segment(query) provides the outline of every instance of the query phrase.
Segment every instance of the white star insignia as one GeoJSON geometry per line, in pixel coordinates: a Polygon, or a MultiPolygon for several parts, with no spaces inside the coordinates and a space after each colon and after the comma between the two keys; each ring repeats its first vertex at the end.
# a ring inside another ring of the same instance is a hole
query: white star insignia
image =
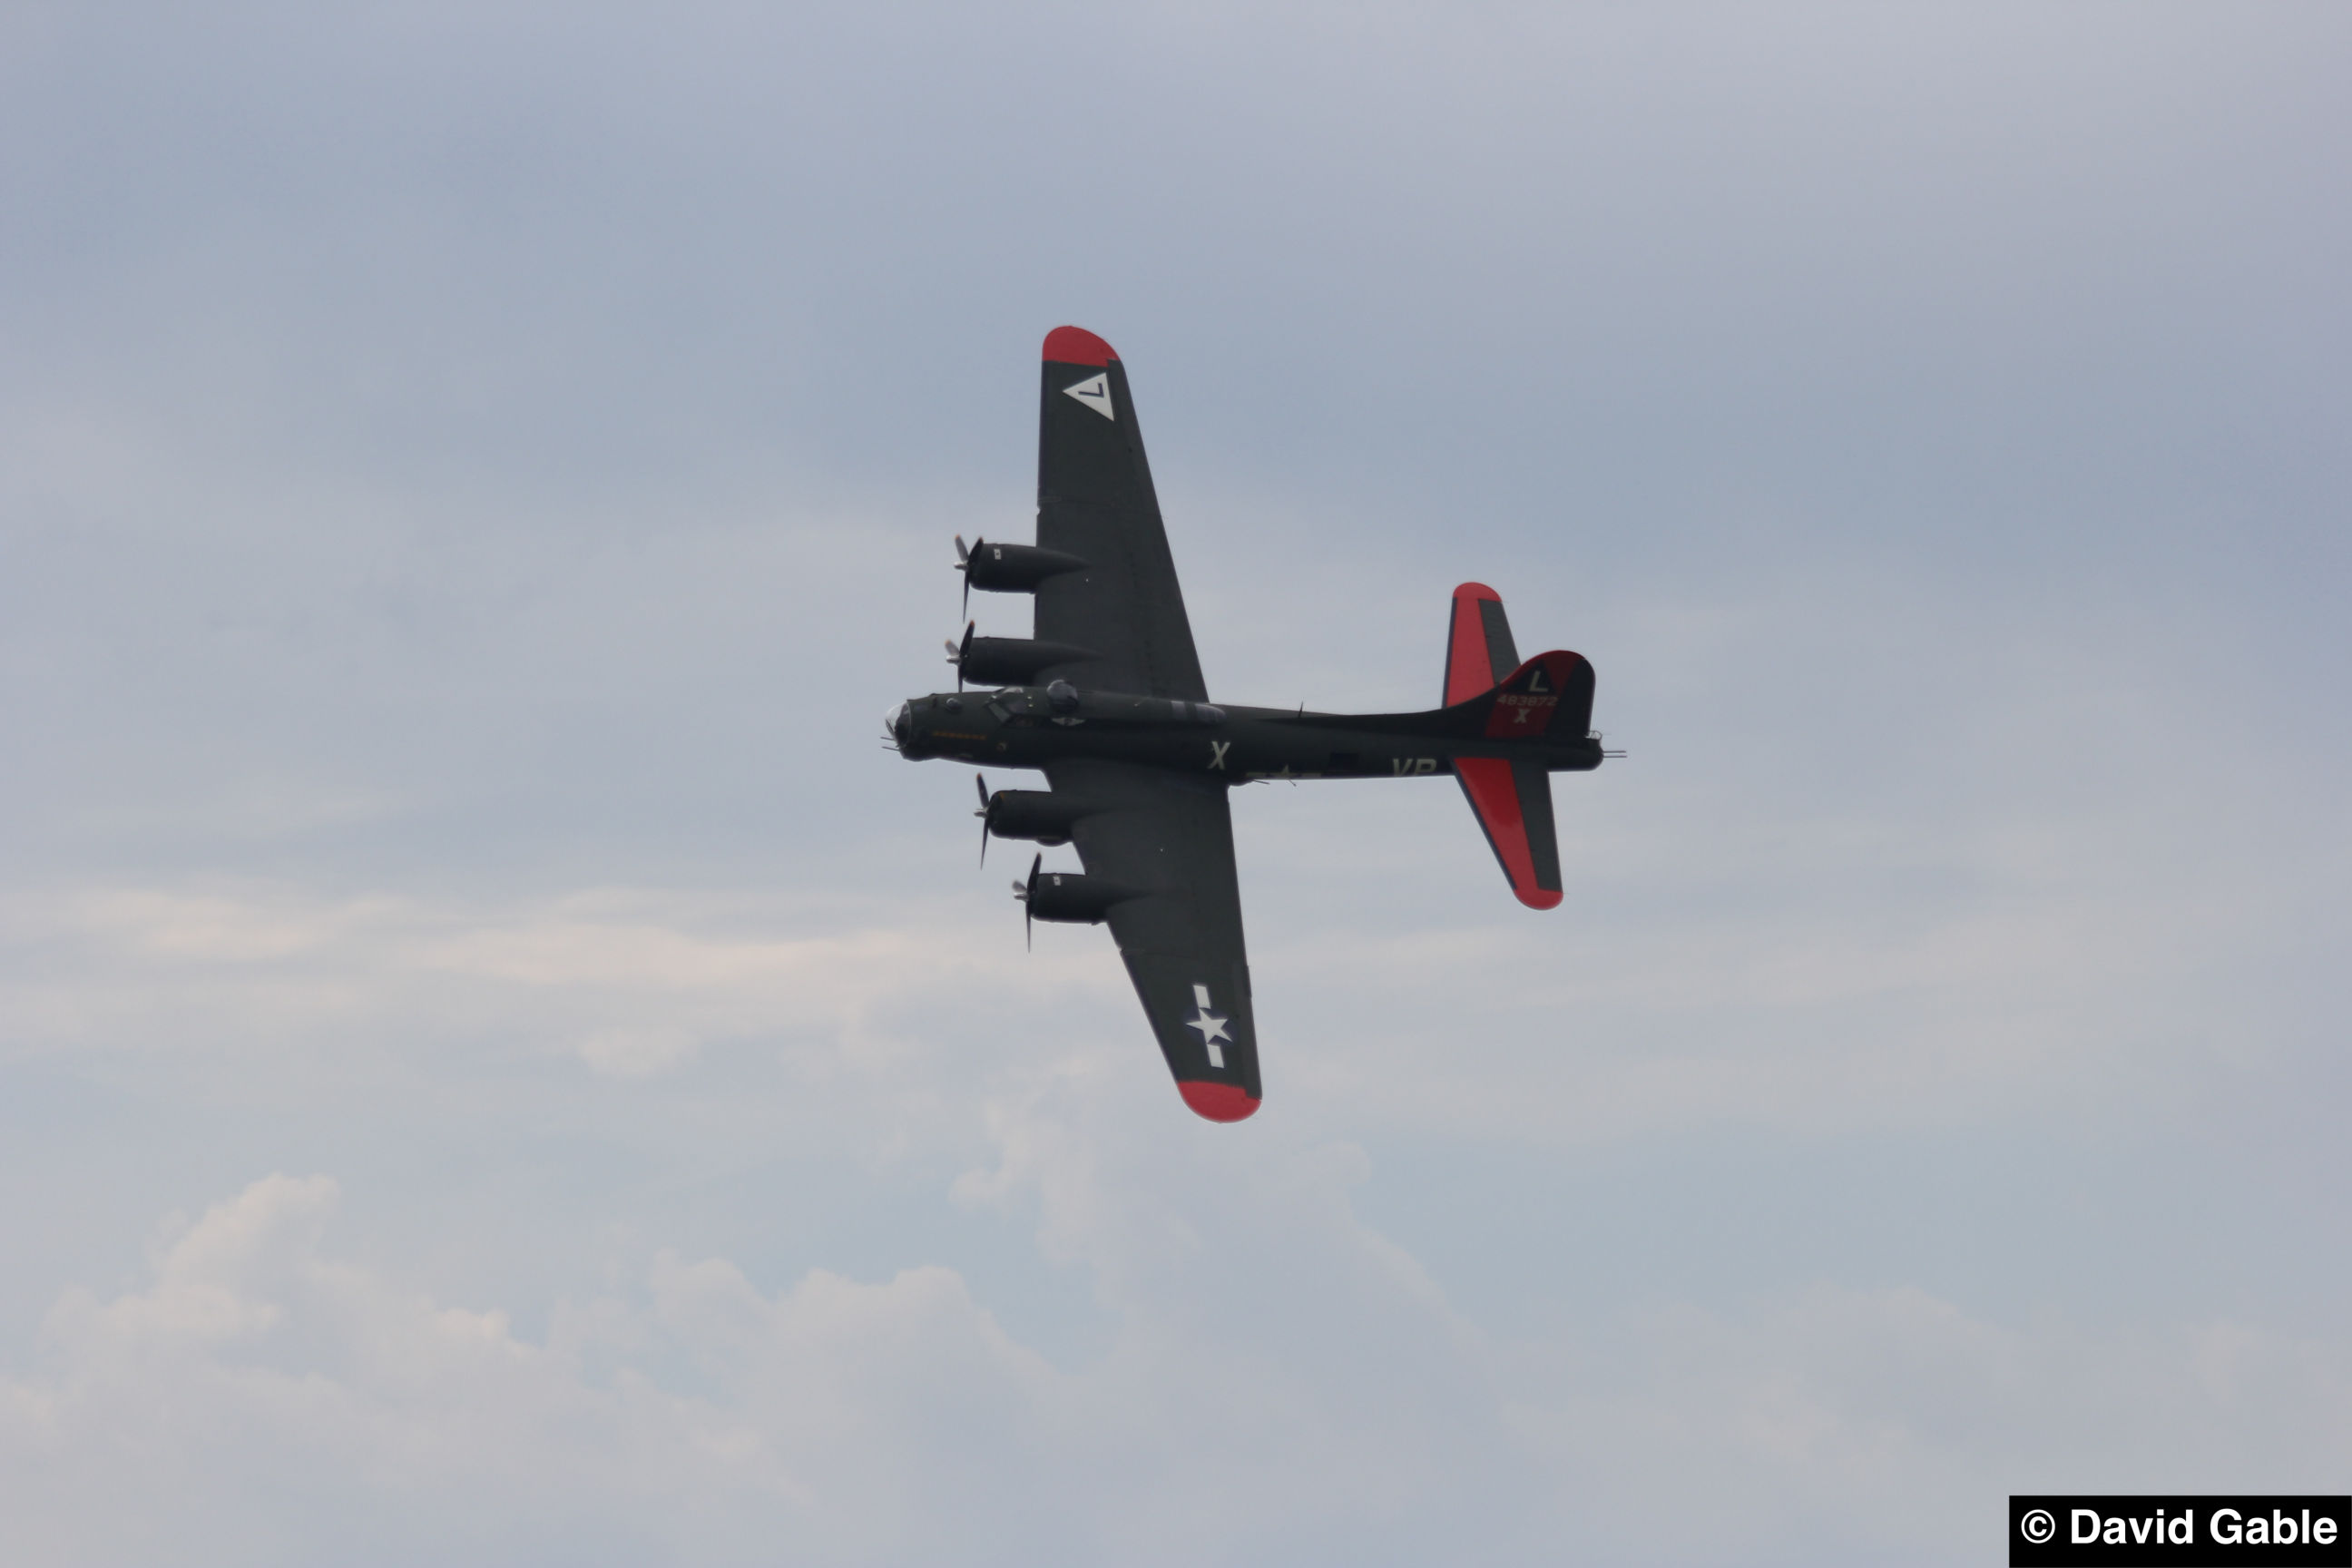
{"type": "Polygon", "coordinates": [[[1187,1026],[1201,1032],[1204,1046],[1212,1045],[1220,1040],[1232,1041],[1226,1028],[1228,1018],[1210,1012],[1206,1007],[1201,1007],[1193,1018],[1187,1021],[1187,1026]]]}
{"type": "Polygon", "coordinates": [[[1225,1067],[1223,1053],[1218,1042],[1234,1043],[1225,1028],[1230,1018],[1212,1012],[1210,993],[1206,984],[1196,983],[1192,987],[1196,1007],[1195,1016],[1186,1021],[1186,1026],[1200,1031],[1211,1066],[1221,1070],[1225,1067]]]}

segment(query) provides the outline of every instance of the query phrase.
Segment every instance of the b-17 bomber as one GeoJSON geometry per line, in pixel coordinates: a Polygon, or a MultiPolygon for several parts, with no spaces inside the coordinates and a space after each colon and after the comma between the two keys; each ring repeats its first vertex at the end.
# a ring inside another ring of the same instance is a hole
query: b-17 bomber
{"type": "Polygon", "coordinates": [[[1259,1108],[1262,1086],[1228,800],[1232,786],[1266,779],[1455,777],[1517,899],[1536,910],[1556,908],[1563,895],[1549,774],[1594,770],[1608,754],[1590,728],[1595,674],[1580,654],[1555,650],[1520,660],[1497,593],[1475,582],[1455,588],[1445,648],[1443,706],[1423,711],[1355,716],[1211,702],[1203,681],[1122,362],[1101,337],[1065,325],[1044,340],[1036,542],[955,540],[968,610],[971,590],[1034,595],[1033,637],[979,637],[973,621],[948,646],[958,689],[908,699],[885,716],[889,741],[903,756],[1043,771],[1047,790],[979,788],[982,860],[989,836],[1076,848],[1083,873],[1045,870],[1043,847],[1015,889],[1028,921],[1108,922],[1182,1099],[1201,1117],[1239,1121],[1259,1108]]]}

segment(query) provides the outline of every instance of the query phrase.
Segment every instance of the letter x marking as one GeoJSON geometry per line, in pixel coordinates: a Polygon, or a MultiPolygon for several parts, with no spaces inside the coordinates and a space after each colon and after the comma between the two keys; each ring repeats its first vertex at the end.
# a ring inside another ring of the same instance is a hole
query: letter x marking
{"type": "Polygon", "coordinates": [[[1212,759],[1209,764],[1209,769],[1224,771],[1226,754],[1232,743],[1230,741],[1223,742],[1212,741],[1212,759]]]}

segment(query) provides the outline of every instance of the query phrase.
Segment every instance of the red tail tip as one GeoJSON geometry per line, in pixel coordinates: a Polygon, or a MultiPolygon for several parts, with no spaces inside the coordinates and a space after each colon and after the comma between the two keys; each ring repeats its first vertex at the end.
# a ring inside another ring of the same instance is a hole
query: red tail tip
{"type": "Polygon", "coordinates": [[[1246,1119],[1258,1109],[1261,1101],[1236,1085],[1203,1080],[1179,1080],[1178,1087],[1187,1105],[1201,1117],[1216,1122],[1233,1122],[1246,1119]]]}
{"type": "Polygon", "coordinates": [[[1097,335],[1080,328],[1066,325],[1052,330],[1044,340],[1043,359],[1046,362],[1103,367],[1118,357],[1110,345],[1097,335]]]}

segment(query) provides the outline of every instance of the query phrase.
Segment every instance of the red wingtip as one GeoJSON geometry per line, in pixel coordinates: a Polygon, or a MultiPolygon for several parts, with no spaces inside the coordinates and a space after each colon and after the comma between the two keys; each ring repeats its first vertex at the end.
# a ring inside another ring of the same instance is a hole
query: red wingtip
{"type": "Polygon", "coordinates": [[[1046,362],[1103,367],[1118,357],[1108,343],[1095,334],[1081,328],[1065,325],[1052,330],[1044,340],[1043,359],[1046,362]]]}
{"type": "Polygon", "coordinates": [[[1564,893],[1559,889],[1545,889],[1538,887],[1520,887],[1515,884],[1514,891],[1523,904],[1534,909],[1548,910],[1558,907],[1563,900],[1564,893]]]}
{"type": "Polygon", "coordinates": [[[1236,1085],[1203,1080],[1179,1080],[1178,1087],[1187,1105],[1201,1117],[1216,1122],[1233,1122],[1246,1119],[1257,1110],[1261,1102],[1236,1085]]]}

